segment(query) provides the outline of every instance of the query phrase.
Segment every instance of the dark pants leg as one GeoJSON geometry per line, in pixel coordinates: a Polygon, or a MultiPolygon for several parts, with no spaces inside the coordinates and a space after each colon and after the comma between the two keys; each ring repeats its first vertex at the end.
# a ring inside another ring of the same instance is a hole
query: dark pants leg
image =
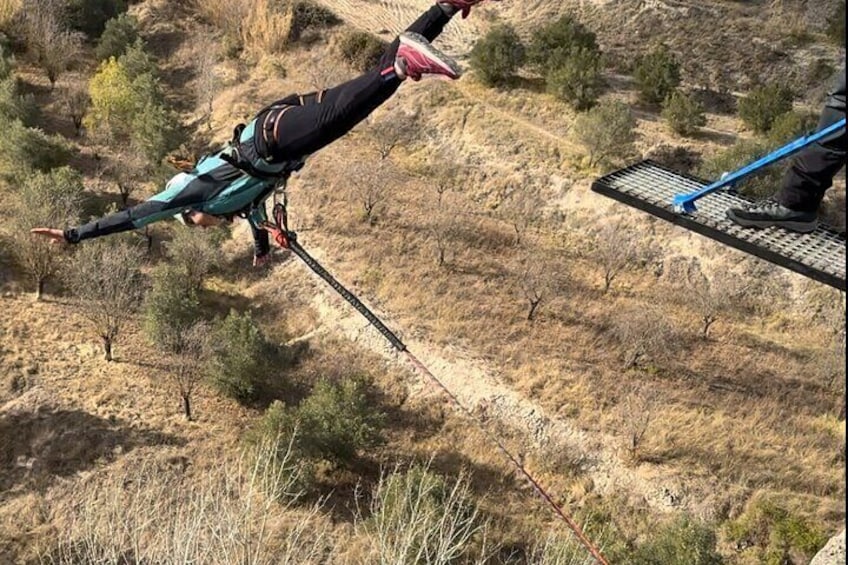
{"type": "MultiPolygon", "coordinates": [[[[295,160],[315,152],[346,134],[395,93],[401,82],[395,74],[393,68],[399,40],[395,39],[385,51],[378,66],[357,78],[325,91],[304,96],[300,105],[289,108],[279,119],[273,141],[267,149],[275,160],[295,160]]],[[[434,40],[451,19],[438,5],[434,5],[406,30],[423,35],[429,41],[434,40]]]]}
{"type": "MultiPolygon", "coordinates": [[[[832,137],[811,146],[797,154],[785,176],[781,190],[777,193],[777,200],[785,206],[797,211],[817,211],[827,189],[831,188],[833,178],[846,163],[846,129],[832,137]]],[[[820,119],[819,126],[820,130],[846,117],[846,83],[845,70],[844,66],[835,88],[829,95],[820,119]]]]}

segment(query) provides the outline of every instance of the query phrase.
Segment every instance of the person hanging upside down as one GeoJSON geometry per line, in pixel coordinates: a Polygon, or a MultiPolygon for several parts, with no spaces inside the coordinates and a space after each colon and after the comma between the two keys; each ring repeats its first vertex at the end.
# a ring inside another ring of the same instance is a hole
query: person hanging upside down
{"type": "MultiPolygon", "coordinates": [[[[833,178],[846,163],[846,129],[842,128],[827,138],[803,150],[794,158],[779,190],[773,197],[744,208],[734,208],[727,211],[728,218],[743,227],[764,228],[774,226],[804,233],[814,232],[818,224],[817,214],[825,193],[832,185],[833,178]]],[[[818,130],[822,130],[846,116],[846,81],[844,65],[835,87],[829,94],[820,118],[818,130]]]]}
{"type": "Polygon", "coordinates": [[[235,130],[232,142],[222,150],[202,157],[191,171],[178,174],[169,180],[164,190],[144,202],[123,211],[106,216],[81,226],[63,229],[38,227],[31,232],[57,241],[75,244],[84,240],[139,228],[173,216],[188,226],[214,226],[240,215],[249,221],[254,238],[254,265],[265,263],[269,257],[270,246],[268,232],[261,228],[267,221],[265,202],[288,176],[302,167],[307,157],[343,136],[392,96],[406,79],[419,80],[425,75],[439,75],[452,79],[459,79],[460,71],[456,63],[430,44],[455,14],[461,12],[464,19],[474,6],[485,0],[440,0],[389,45],[375,68],[356,78],[333,88],[303,95],[291,95],[266,106],[246,125],[240,124],[235,130]]]}

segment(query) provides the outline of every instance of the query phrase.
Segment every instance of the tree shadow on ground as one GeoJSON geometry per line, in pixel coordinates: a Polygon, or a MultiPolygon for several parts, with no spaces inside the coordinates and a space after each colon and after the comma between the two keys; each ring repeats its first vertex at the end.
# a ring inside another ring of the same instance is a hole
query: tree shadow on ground
{"type": "Polygon", "coordinates": [[[93,467],[101,462],[115,459],[118,455],[140,447],[159,445],[183,445],[185,441],[177,437],[161,433],[151,429],[140,429],[114,418],[107,419],[79,410],[41,408],[34,412],[22,412],[4,415],[0,419],[0,492],[22,487],[44,491],[60,477],[68,477],[93,467]]]}

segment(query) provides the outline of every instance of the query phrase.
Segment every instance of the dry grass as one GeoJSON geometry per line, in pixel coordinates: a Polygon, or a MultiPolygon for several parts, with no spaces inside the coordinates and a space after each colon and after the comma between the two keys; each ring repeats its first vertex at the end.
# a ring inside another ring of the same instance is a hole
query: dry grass
{"type": "MultiPolygon", "coordinates": [[[[580,165],[580,150],[565,139],[574,115],[529,87],[516,92],[485,91],[466,79],[455,86],[442,83],[406,85],[386,109],[386,114],[417,108],[415,127],[433,137],[392,151],[389,160],[399,169],[415,173],[415,163],[449,161],[471,169],[446,196],[454,223],[446,235],[450,250],[440,268],[433,236],[437,190],[416,175],[394,175],[386,205],[373,222],[361,222],[361,211],[345,200],[350,162],[376,163],[361,131],[316,156],[292,184],[293,218],[305,244],[331,271],[381,311],[410,342],[437,350],[440,374],[454,376],[467,397],[492,401],[487,417],[511,422],[499,428],[560,498],[573,505],[608,504],[636,535],[649,529],[638,518],[663,507],[651,498],[649,511],[640,493],[654,494],[668,484],[684,483],[681,508],[722,520],[757,490],[786,493],[807,508],[827,508],[822,517],[831,528],[844,519],[844,423],[837,420],[834,394],[806,365],[829,331],[824,320],[807,318],[809,301],[796,276],[769,274],[787,285],[767,295],[777,308],[730,313],[711,329],[709,340],[697,339],[699,313],[646,263],[620,274],[606,297],[598,286],[602,278],[592,252],[600,243],[586,228],[606,223],[611,205],[586,190],[594,172],[580,165]],[[657,311],[671,331],[655,361],[622,372],[623,350],[613,337],[627,313],[657,311]],[[615,450],[627,439],[619,418],[636,383],[655,397],[650,424],[640,437],[638,459],[620,475],[603,483],[593,480],[593,465],[627,459],[615,450]],[[551,292],[530,322],[522,267],[529,257],[555,257],[567,287],[551,292]],[[517,409],[494,413],[499,393],[506,389],[534,403],[546,417],[568,422],[587,434],[536,442],[550,428],[517,409]],[[518,186],[536,194],[543,205],[516,246],[515,224],[498,209],[508,188],[518,186]],[[472,359],[503,388],[496,389],[462,372],[472,359]],[[621,487],[633,496],[616,498],[621,487]]],[[[435,457],[433,467],[442,473],[472,467],[471,489],[486,513],[501,521],[493,535],[526,543],[547,524],[548,515],[467,420],[457,418],[431,386],[396,368],[396,361],[363,351],[382,351],[382,342],[368,336],[363,323],[293,262],[263,274],[246,273],[247,256],[243,240],[227,243],[228,270],[206,287],[221,300],[257,308],[264,327],[281,340],[299,338],[309,351],[293,374],[282,377],[307,386],[320,375],[344,375],[353,370],[375,370],[394,410],[388,446],[372,455],[380,463],[435,457]],[[355,344],[325,339],[326,334],[354,336],[355,344]]],[[[95,347],[84,345],[79,321],[66,306],[51,304],[23,308],[18,300],[1,314],[4,381],[25,382],[23,389],[4,390],[0,399],[35,403],[55,395],[105,419],[112,416],[191,438],[191,449],[233,453],[236,433],[257,417],[202,392],[196,424],[183,423],[174,396],[152,386],[162,375],[126,364],[110,373],[97,364],[95,347]],[[70,335],[59,335],[49,320],[68,320],[70,335]]],[[[702,256],[717,268],[741,262],[741,256],[636,214],[625,213],[635,230],[660,242],[664,266],[674,257],[702,256]]],[[[114,515],[105,493],[136,509],[157,504],[155,494],[184,514],[204,506],[190,496],[178,504],[165,495],[186,478],[169,474],[162,484],[150,479],[151,494],[122,490],[107,480],[78,493],[104,516],[114,515]]],[[[272,90],[308,88],[309,76],[298,68],[317,55],[296,48],[283,55],[290,79],[271,83],[257,73],[223,96],[262,105],[272,90]]],[[[238,25],[224,20],[243,5],[213,1],[201,4],[207,18],[237,32],[238,25]]],[[[152,534],[141,520],[128,529],[132,536],[102,530],[90,545],[114,537],[122,548],[152,534]]],[[[75,519],[75,540],[108,525],[79,511],[75,519]]],[[[350,501],[351,476],[329,475],[340,508],[350,501]]],[[[137,335],[128,336],[126,358],[143,359],[150,354],[137,335]]],[[[645,139],[668,141],[647,115],[638,126],[645,139]]],[[[725,141],[707,136],[687,142],[695,151],[714,151],[725,141]]],[[[256,45],[279,39],[266,27],[249,40],[256,45]]],[[[711,116],[711,122],[731,132],[735,122],[726,116],[711,116]]],[[[620,31],[620,23],[600,30],[608,45],[620,31]]],[[[233,538],[251,530],[236,512],[233,538]]],[[[296,519],[275,509],[268,519],[277,524],[296,519]]],[[[247,498],[235,496],[223,502],[236,511],[247,498]]],[[[365,479],[380,480],[366,463],[365,479]]],[[[103,475],[128,476],[103,466],[103,475]]],[[[31,502],[4,503],[6,516],[16,505],[31,502]]],[[[255,2],[256,10],[271,9],[266,2],[255,2]]],[[[56,490],[56,498],[67,498],[71,491],[56,490]]]]}
{"type": "Polygon", "coordinates": [[[0,0],[0,29],[7,29],[9,25],[17,16],[23,3],[23,0],[0,0]]]}

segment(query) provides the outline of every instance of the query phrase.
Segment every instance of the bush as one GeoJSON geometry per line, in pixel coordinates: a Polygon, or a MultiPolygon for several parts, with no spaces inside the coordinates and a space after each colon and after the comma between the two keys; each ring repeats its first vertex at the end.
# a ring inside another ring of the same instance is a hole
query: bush
{"type": "Polygon", "coordinates": [[[90,39],[95,39],[101,36],[108,21],[116,17],[127,10],[127,2],[123,0],[66,0],[68,20],[72,28],[85,34],[90,39]]]}
{"type": "Polygon", "coordinates": [[[13,72],[15,63],[13,57],[9,56],[4,48],[0,45],[0,119],[13,120],[20,120],[26,125],[31,125],[31,119],[35,113],[36,107],[33,95],[25,96],[20,94],[20,82],[13,72]]]}
{"type": "Polygon", "coordinates": [[[172,266],[183,271],[188,281],[196,291],[201,291],[206,276],[220,265],[220,258],[221,230],[177,229],[172,240],[166,244],[166,252],[172,266]]]}
{"type": "Polygon", "coordinates": [[[595,103],[603,88],[603,83],[600,72],[601,57],[599,52],[584,48],[578,48],[572,52],[568,58],[559,60],[557,65],[550,68],[546,77],[546,88],[548,92],[556,97],[569,103],[577,110],[585,110],[591,108],[595,103]]]}
{"type": "Polygon", "coordinates": [[[95,53],[98,60],[106,60],[112,57],[121,57],[130,47],[134,45],[139,38],[138,20],[125,12],[107,22],[103,33],[99,38],[95,53]]]}
{"type": "Polygon", "coordinates": [[[594,33],[568,15],[564,15],[557,21],[538,29],[533,35],[528,50],[528,61],[545,75],[551,66],[558,66],[563,60],[567,59],[574,50],[582,48],[592,51],[598,51],[598,47],[594,33]]]}
{"type": "Polygon", "coordinates": [[[20,120],[5,121],[0,119],[0,126],[4,131],[4,135],[0,137],[0,177],[11,182],[24,178],[34,171],[47,171],[67,163],[71,153],[64,139],[60,136],[51,136],[38,129],[26,128],[20,120]]]}
{"type": "Polygon", "coordinates": [[[651,104],[660,104],[676,89],[680,82],[680,65],[673,53],[664,44],[653,51],[639,58],[635,64],[634,76],[639,92],[641,101],[651,104]]]}
{"type": "Polygon", "coordinates": [[[153,73],[156,65],[137,43],[118,60],[111,58],[101,64],[99,69],[89,83],[91,106],[84,120],[86,127],[118,142],[129,142],[146,156],[151,163],[158,163],[166,153],[179,144],[182,135],[176,117],[164,104],[158,81],[153,73]]]}
{"type": "Polygon", "coordinates": [[[577,117],[574,127],[574,133],[577,138],[588,150],[590,167],[602,163],[612,163],[626,158],[632,154],[635,137],[635,127],[636,123],[628,106],[624,103],[617,101],[605,101],[577,117]]]}
{"type": "Polygon", "coordinates": [[[341,39],[339,43],[339,47],[343,59],[357,71],[363,72],[375,66],[379,61],[386,47],[386,43],[367,32],[357,31],[352,31],[345,34],[341,39]]]}
{"type": "Polygon", "coordinates": [[[286,408],[280,401],[271,404],[257,427],[253,430],[252,439],[274,440],[280,443],[280,449],[289,447],[289,443],[295,438],[292,446],[299,458],[330,461],[336,464],[345,464],[353,460],[360,451],[380,444],[383,440],[384,414],[376,407],[375,398],[376,394],[372,383],[368,378],[356,376],[339,382],[321,379],[310,394],[298,408],[286,408]]]}
{"type": "Polygon", "coordinates": [[[767,138],[769,145],[775,148],[782,146],[816,129],[818,121],[818,117],[811,113],[805,112],[791,111],[778,116],[774,121],[768,133],[767,138]]]}
{"type": "MultiPolygon", "coordinates": [[[[756,160],[770,152],[771,148],[762,142],[754,140],[741,140],[734,145],[706,159],[698,170],[697,176],[709,181],[718,180],[724,173],[733,171],[756,160]]],[[[749,177],[735,186],[738,191],[746,195],[757,198],[768,196],[774,193],[780,185],[782,176],[788,163],[784,162],[781,164],[777,164],[762,170],[754,176],[749,177]]]]}
{"type": "Polygon", "coordinates": [[[739,114],[744,123],[756,132],[762,134],[768,132],[777,117],[792,110],[793,95],[789,88],[778,84],[772,84],[756,88],[746,97],[739,101],[739,114]]]}
{"type": "Polygon", "coordinates": [[[473,500],[468,478],[461,476],[456,479],[443,478],[422,466],[416,466],[404,473],[398,471],[382,476],[372,498],[369,517],[360,520],[368,546],[372,547],[383,563],[475,563],[484,561],[475,557],[478,540],[487,538],[488,525],[482,518],[473,500]]]}
{"type": "Polygon", "coordinates": [[[270,373],[275,354],[273,347],[266,339],[258,325],[254,321],[249,313],[240,314],[232,309],[228,316],[217,325],[214,332],[213,357],[209,370],[209,376],[213,385],[224,394],[241,402],[247,402],[257,399],[266,378],[270,373]]]}
{"type": "Polygon", "coordinates": [[[375,401],[375,390],[370,379],[360,376],[354,376],[337,383],[324,378],[318,382],[310,395],[300,406],[297,411],[303,452],[313,457],[327,460],[339,464],[347,463],[354,459],[358,452],[380,444],[383,440],[382,434],[385,418],[375,401]]]}
{"type": "Polygon", "coordinates": [[[152,287],[145,301],[144,329],[152,343],[166,352],[178,354],[182,352],[184,337],[200,317],[199,302],[195,291],[183,271],[168,265],[160,265],[153,273],[152,287]]]}
{"type": "Polygon", "coordinates": [[[523,65],[526,57],[525,48],[513,27],[509,25],[501,25],[492,29],[482,38],[478,40],[470,54],[470,65],[482,82],[489,86],[493,86],[507,83],[513,76],[516,70],[523,65]]]}
{"type": "Polygon", "coordinates": [[[679,135],[685,136],[689,136],[695,133],[698,128],[706,125],[706,119],[703,107],[697,99],[691,95],[675,89],[665,100],[663,106],[662,116],[673,131],[679,135]]]}
{"type": "Polygon", "coordinates": [[[803,517],[798,515],[798,511],[791,511],[780,503],[763,498],[757,498],[750,503],[743,514],[736,519],[726,524],[726,529],[729,539],[739,546],[745,547],[744,554],[755,562],[771,565],[780,565],[784,563],[809,562],[812,558],[827,542],[827,538],[819,527],[803,517]]]}
{"type": "Polygon", "coordinates": [[[722,558],[716,551],[716,534],[708,527],[684,516],[662,527],[652,535],[650,539],[639,547],[629,562],[635,565],[719,565],[724,562],[722,558]]]}

